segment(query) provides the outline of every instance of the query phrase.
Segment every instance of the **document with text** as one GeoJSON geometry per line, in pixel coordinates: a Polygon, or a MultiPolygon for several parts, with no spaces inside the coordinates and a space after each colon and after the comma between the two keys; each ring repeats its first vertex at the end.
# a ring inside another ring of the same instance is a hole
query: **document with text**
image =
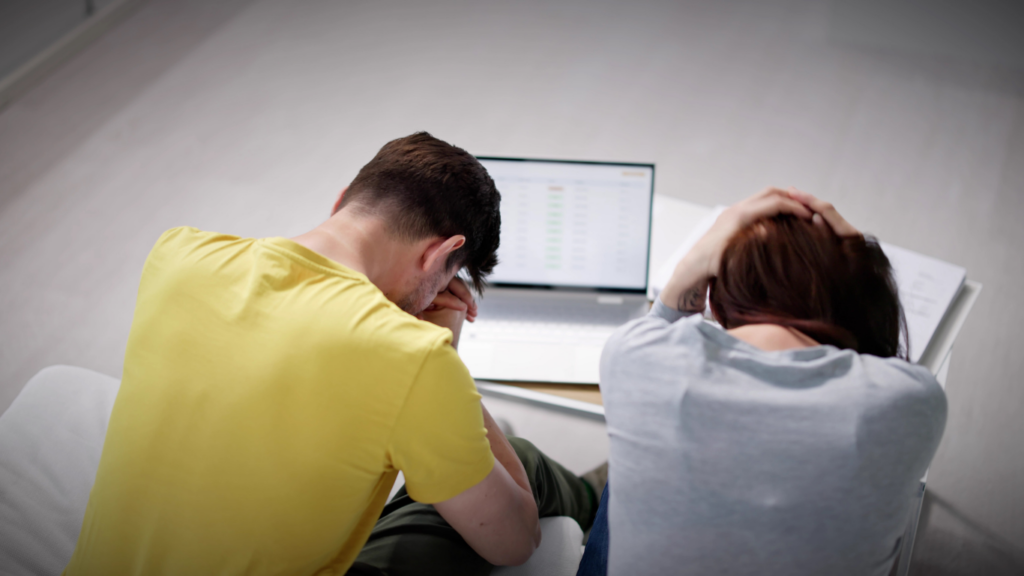
{"type": "Polygon", "coordinates": [[[912,362],[918,362],[947,311],[962,287],[966,278],[966,270],[958,266],[880,241],[881,247],[889,259],[895,274],[901,301],[906,317],[909,339],[910,358],[912,362]]]}

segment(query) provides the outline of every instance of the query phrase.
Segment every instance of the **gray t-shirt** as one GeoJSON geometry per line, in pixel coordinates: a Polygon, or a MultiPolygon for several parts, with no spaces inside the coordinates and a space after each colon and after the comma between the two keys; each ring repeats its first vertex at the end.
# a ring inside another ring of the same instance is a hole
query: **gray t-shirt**
{"type": "Polygon", "coordinates": [[[657,302],[649,315],[621,327],[606,344],[601,361],[601,384],[610,438],[609,575],[887,575],[894,562],[919,483],[937,449],[945,424],[947,407],[943,389],[925,368],[897,359],[886,359],[825,346],[765,353],[696,316],[686,316],[657,302]]]}

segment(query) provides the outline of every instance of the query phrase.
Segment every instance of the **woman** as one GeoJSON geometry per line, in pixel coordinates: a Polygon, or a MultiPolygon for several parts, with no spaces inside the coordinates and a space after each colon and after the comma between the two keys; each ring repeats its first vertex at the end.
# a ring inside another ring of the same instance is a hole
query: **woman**
{"type": "Polygon", "coordinates": [[[580,570],[581,574],[602,573],[600,557],[607,552],[609,574],[887,575],[894,568],[916,489],[939,443],[947,414],[943,390],[928,370],[908,362],[899,338],[906,330],[890,264],[876,242],[861,235],[828,204],[800,191],[772,188],[730,207],[681,262],[649,315],[624,326],[608,341],[602,358],[601,385],[611,443],[609,488],[580,570]],[[702,320],[707,295],[720,328],[702,320]]]}

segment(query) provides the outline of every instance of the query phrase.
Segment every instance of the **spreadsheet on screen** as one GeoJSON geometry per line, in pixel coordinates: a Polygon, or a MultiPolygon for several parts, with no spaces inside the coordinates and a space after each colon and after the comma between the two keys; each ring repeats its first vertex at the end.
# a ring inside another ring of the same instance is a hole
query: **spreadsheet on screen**
{"type": "Polygon", "coordinates": [[[636,165],[481,159],[502,196],[501,205],[502,229],[498,253],[499,263],[490,279],[496,283],[642,290],[646,288],[652,195],[653,167],[645,165],[636,165]]]}

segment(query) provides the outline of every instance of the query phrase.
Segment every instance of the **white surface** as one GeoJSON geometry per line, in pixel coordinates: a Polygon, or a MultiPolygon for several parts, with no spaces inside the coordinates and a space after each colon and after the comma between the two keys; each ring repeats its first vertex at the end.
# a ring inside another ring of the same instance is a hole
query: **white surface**
{"type": "MultiPolygon", "coordinates": [[[[920,361],[922,365],[927,367],[934,374],[940,374],[943,369],[948,370],[948,360],[955,343],[982,290],[982,283],[967,279],[956,296],[936,330],[920,361]]],[[[943,386],[946,380],[942,380],[943,386]]]]}
{"type": "Polygon", "coordinates": [[[481,329],[465,335],[460,342],[460,356],[474,378],[530,382],[546,382],[576,384],[597,384],[599,380],[599,362],[604,343],[613,331],[596,327],[563,326],[558,324],[536,325],[528,323],[509,322],[490,330],[483,324],[481,329]]]}
{"type": "Polygon", "coordinates": [[[460,343],[460,355],[474,378],[512,381],[581,384],[597,384],[599,380],[599,362],[604,343],[614,330],[557,324],[533,325],[527,323],[507,322],[490,330],[486,327],[460,343]],[[471,339],[478,334],[480,339],[471,339]]]}
{"type": "Polygon", "coordinates": [[[699,204],[657,193],[654,199],[651,250],[648,285],[648,299],[653,301],[656,295],[653,288],[658,282],[657,277],[662,269],[674,266],[673,256],[680,248],[681,244],[690,232],[698,226],[708,214],[709,208],[699,204]]]}
{"type": "Polygon", "coordinates": [[[518,322],[510,320],[486,320],[480,319],[473,323],[475,333],[481,336],[508,342],[528,342],[548,344],[572,344],[580,341],[591,342],[601,346],[614,330],[614,326],[580,324],[553,322],[518,322]]]}
{"type": "Polygon", "coordinates": [[[653,179],[653,171],[650,167],[594,164],[493,160],[480,160],[488,170],[502,196],[501,207],[502,227],[497,266],[489,281],[499,283],[614,288],[644,290],[646,285],[653,179]]]}
{"type": "Polygon", "coordinates": [[[967,274],[964,268],[887,243],[879,242],[893,268],[906,319],[910,345],[910,360],[916,363],[920,361],[937,328],[963,285],[967,274]]]}
{"type": "Polygon", "coordinates": [[[0,418],[0,573],[7,575],[42,575],[59,574],[70,558],[77,540],[89,495],[98,465],[110,413],[119,385],[118,380],[85,369],[66,366],[54,366],[44,369],[32,378],[8,410],[0,418]]]}
{"type": "Polygon", "coordinates": [[[582,555],[583,532],[575,520],[567,517],[552,517],[541,519],[542,539],[541,544],[526,563],[517,567],[498,567],[491,572],[495,576],[574,576],[577,572],[582,555]]]}
{"type": "Polygon", "coordinates": [[[581,414],[599,416],[603,421],[604,413],[604,407],[600,405],[549,394],[534,391],[529,389],[492,382],[486,382],[477,380],[477,388],[482,392],[501,397],[518,399],[541,404],[557,408],[564,408],[581,414]]]}
{"type": "Polygon", "coordinates": [[[560,290],[493,288],[486,293],[481,301],[477,321],[464,325],[459,347],[460,355],[475,379],[597,384],[599,380],[599,362],[604,343],[618,326],[647,312],[644,294],[607,294],[560,290]]]}
{"type": "Polygon", "coordinates": [[[702,216],[695,226],[688,230],[680,226],[674,227],[677,237],[685,233],[684,239],[680,242],[676,242],[677,246],[667,260],[660,265],[652,283],[652,299],[658,296],[670,279],[678,263],[713,225],[718,217],[726,208],[725,206],[716,206],[712,208],[704,207],[697,208],[687,206],[686,210],[695,215],[699,212],[702,216]]]}

